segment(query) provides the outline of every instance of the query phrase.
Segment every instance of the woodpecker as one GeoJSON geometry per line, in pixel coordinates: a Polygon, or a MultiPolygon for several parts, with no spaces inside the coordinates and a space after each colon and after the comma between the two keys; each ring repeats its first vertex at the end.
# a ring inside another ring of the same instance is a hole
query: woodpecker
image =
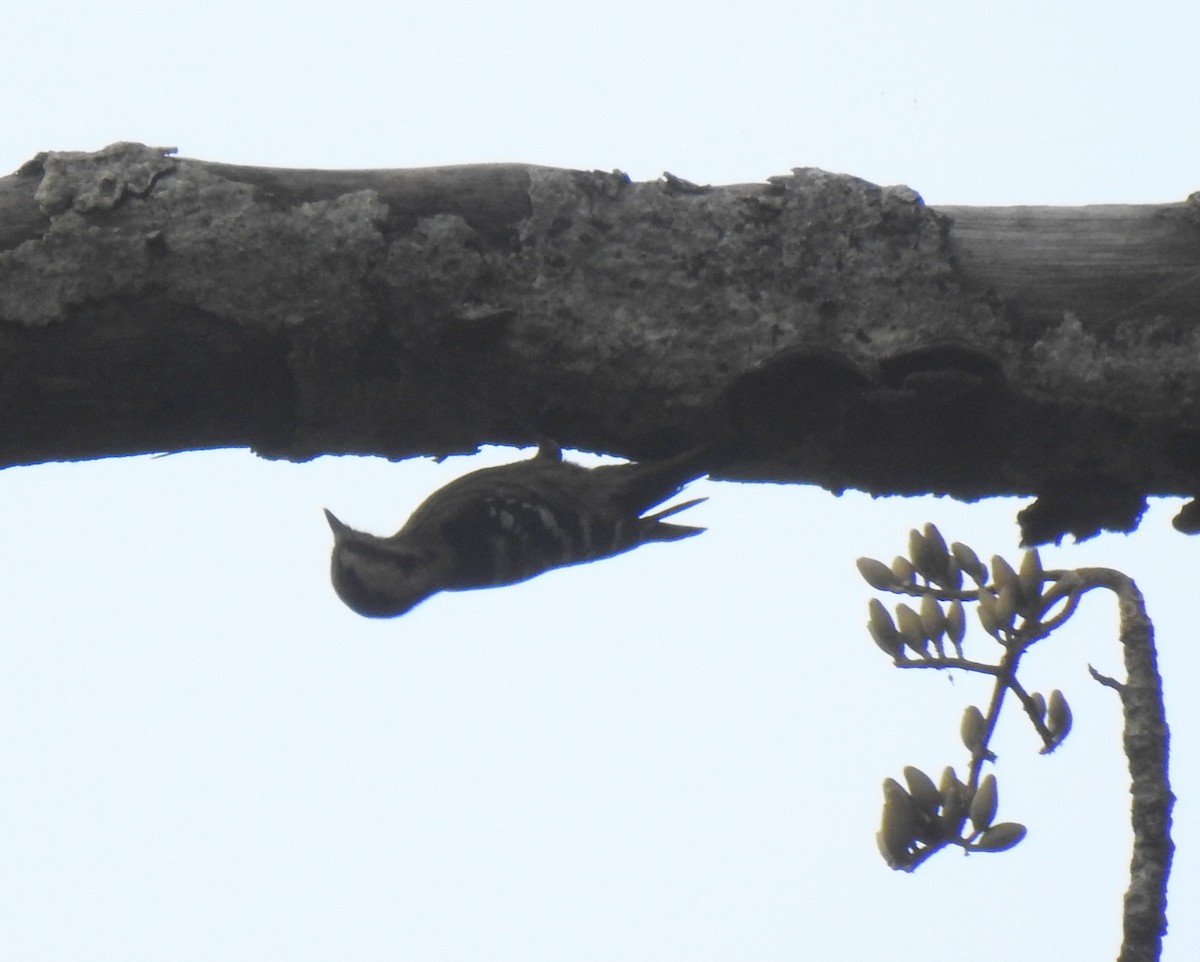
{"type": "Polygon", "coordinates": [[[587,468],[563,460],[559,447],[544,443],[532,459],[475,471],[446,484],[421,503],[398,532],[386,538],[351,529],[328,510],[324,511],[334,535],[331,570],[333,586],[343,602],[360,615],[379,618],[400,616],[436,592],[504,586],[523,581],[552,569],[611,557],[649,542],[678,540],[700,534],[704,528],[665,522],[667,518],[706,499],[698,498],[645,516],[644,512],[677,494],[686,484],[706,474],[704,447],[665,460],[587,468]]]}

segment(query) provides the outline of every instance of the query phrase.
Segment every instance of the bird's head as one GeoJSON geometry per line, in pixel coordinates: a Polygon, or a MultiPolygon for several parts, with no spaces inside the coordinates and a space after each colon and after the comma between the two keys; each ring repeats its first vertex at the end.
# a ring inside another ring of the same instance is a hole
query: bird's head
{"type": "Polygon", "coordinates": [[[384,538],[354,530],[326,509],[325,514],[334,536],[331,564],[331,578],[336,593],[347,606],[360,615],[377,618],[394,617],[405,613],[438,590],[434,577],[435,569],[430,559],[407,547],[396,538],[384,538]]]}

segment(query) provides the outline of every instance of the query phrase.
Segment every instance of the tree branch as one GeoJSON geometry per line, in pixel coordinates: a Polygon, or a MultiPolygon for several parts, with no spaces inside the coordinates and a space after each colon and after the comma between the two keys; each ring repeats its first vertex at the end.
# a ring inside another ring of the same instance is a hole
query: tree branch
{"type": "Polygon", "coordinates": [[[1081,568],[1065,576],[1077,580],[1080,593],[1101,586],[1117,594],[1120,614],[1119,636],[1123,647],[1127,678],[1123,684],[1100,678],[1101,683],[1115,688],[1121,699],[1124,717],[1124,747],[1131,776],[1133,852],[1124,910],[1124,938],[1119,962],[1157,962],[1166,928],[1166,890],[1174,847],[1170,834],[1173,797],[1169,783],[1169,731],[1166,720],[1152,628],[1141,594],[1133,580],[1118,571],[1102,568],[1081,568]]]}
{"type": "Polygon", "coordinates": [[[92,153],[46,153],[0,181],[1,464],[234,445],[292,459],[344,452],[401,457],[552,438],[568,446],[650,458],[734,434],[744,445],[729,477],[808,482],[881,494],[948,493],[960,498],[1036,493],[1041,501],[1024,518],[1027,542],[1135,526],[1147,494],[1194,494],[1200,460],[1200,333],[1194,326],[1200,295],[1199,204],[1063,209],[927,208],[914,191],[805,168],[752,185],[704,188],[670,175],[655,183],[631,183],[624,175],[507,164],[405,171],[289,171],[204,163],[132,143],[92,153]]]}

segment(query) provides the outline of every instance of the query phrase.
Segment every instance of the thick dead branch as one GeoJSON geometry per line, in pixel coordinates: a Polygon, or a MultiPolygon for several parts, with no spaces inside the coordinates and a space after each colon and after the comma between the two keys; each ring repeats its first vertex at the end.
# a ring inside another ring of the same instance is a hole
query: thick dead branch
{"type": "Polygon", "coordinates": [[[404,456],[551,437],[569,446],[647,458],[732,433],[744,439],[746,455],[730,475],[890,493],[949,493],[961,498],[1032,492],[1043,498],[1025,528],[1031,540],[1135,525],[1146,494],[1194,494],[1200,459],[1200,229],[1195,202],[1146,207],[1057,209],[926,208],[914,191],[808,169],[752,185],[703,188],[669,174],[657,183],[631,183],[624,175],[511,165],[396,171],[289,171],[204,163],[133,143],[97,152],[42,154],[0,183],[1,464],[204,447],[247,446],[270,456],[301,459],[330,451],[404,456]]]}

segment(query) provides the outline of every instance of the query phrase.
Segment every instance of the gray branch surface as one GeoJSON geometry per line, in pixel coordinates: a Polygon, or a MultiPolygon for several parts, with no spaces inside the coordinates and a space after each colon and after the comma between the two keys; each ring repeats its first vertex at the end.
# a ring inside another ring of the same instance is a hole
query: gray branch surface
{"type": "Polygon", "coordinates": [[[623,175],[511,164],[396,171],[310,171],[238,167],[174,157],[169,150],[119,143],[96,153],[42,153],[0,183],[0,396],[5,412],[0,465],[237,445],[296,461],[325,453],[372,453],[394,458],[551,438],[567,446],[645,458],[735,437],[741,453],[721,476],[814,483],[881,494],[1040,495],[1023,521],[1029,541],[1133,527],[1149,494],[1196,494],[1200,467],[1200,202],[1112,208],[928,208],[914,191],[807,168],[747,186],[702,187],[673,176],[636,184],[623,175]]]}
{"type": "Polygon", "coordinates": [[[1131,779],[1133,846],[1129,883],[1124,902],[1123,943],[1118,962],[1158,962],[1167,925],[1166,904],[1167,886],[1174,849],[1171,832],[1174,799],[1169,780],[1169,730],[1166,720],[1152,624],[1146,611],[1143,596],[1133,580],[1119,571],[1103,568],[1081,568],[1067,574],[1084,591],[1101,586],[1117,594],[1119,609],[1119,637],[1123,648],[1127,679],[1122,683],[1103,677],[1092,668],[1093,677],[1119,692],[1124,718],[1123,743],[1131,779]]]}

